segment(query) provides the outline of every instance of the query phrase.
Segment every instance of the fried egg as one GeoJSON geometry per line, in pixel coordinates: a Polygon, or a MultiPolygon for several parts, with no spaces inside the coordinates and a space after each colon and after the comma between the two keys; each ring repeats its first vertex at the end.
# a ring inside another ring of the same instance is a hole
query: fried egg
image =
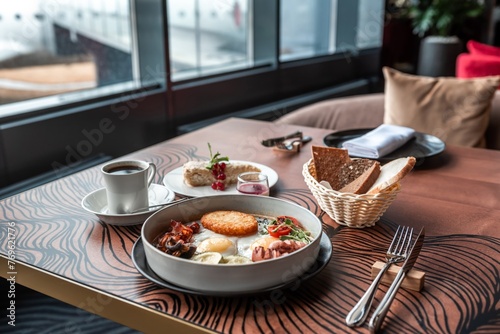
{"type": "Polygon", "coordinates": [[[235,243],[229,239],[221,236],[222,237],[211,237],[201,241],[197,247],[196,252],[198,253],[215,252],[219,253],[224,256],[236,255],[237,249],[235,243]]]}
{"type": "Polygon", "coordinates": [[[196,254],[211,253],[215,252],[221,254],[224,258],[222,261],[227,261],[225,258],[233,256],[247,257],[251,262],[253,250],[257,247],[261,246],[266,250],[270,244],[280,239],[267,235],[263,235],[258,232],[245,236],[231,236],[217,233],[205,227],[200,223],[200,232],[193,234],[193,244],[197,247],[196,254]]]}
{"type": "Polygon", "coordinates": [[[201,225],[199,233],[193,235],[194,243],[197,246],[196,253],[217,252],[225,257],[234,255],[243,256],[251,259],[252,257],[253,248],[261,245],[266,248],[269,244],[279,239],[268,236],[263,236],[257,233],[243,237],[238,237],[228,236],[217,233],[205,228],[201,225]]]}

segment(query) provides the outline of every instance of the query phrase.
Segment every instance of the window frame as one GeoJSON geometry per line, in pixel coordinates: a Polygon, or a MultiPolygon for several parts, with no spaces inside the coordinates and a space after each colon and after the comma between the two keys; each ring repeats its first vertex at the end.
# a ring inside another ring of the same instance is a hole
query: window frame
{"type": "Polygon", "coordinates": [[[165,45],[165,3],[161,0],[130,0],[134,14],[132,18],[138,32],[148,32],[147,38],[139,39],[137,70],[142,70],[140,78],[132,83],[135,87],[117,91],[104,96],[100,96],[64,103],[59,100],[57,96],[47,97],[57,102],[50,105],[43,105],[43,99],[32,100],[39,108],[28,108],[23,112],[0,117],[0,187],[5,187],[37,175],[47,174],[57,174],[63,170],[69,172],[78,170],[79,166],[100,156],[117,157],[173,137],[176,128],[166,112],[167,106],[165,97],[167,90],[165,75],[167,66],[164,47],[158,49],[158,45],[165,45]],[[88,133],[98,129],[108,120],[114,120],[113,132],[101,133],[101,138],[88,139],[88,133]],[[84,154],[76,154],[78,147],[91,142],[91,148],[84,154]],[[157,67],[148,67],[148,63],[153,63],[157,67]],[[153,12],[156,20],[150,19],[153,12]],[[156,33],[149,33],[152,28],[156,33]]]}
{"type": "MultiPolygon", "coordinates": [[[[381,48],[371,48],[354,52],[348,51],[285,62],[279,61],[279,0],[252,0],[258,10],[274,9],[273,15],[261,16],[267,20],[274,20],[274,28],[270,35],[274,37],[273,45],[268,45],[260,50],[254,45],[254,52],[274,52],[274,61],[247,69],[172,83],[168,47],[166,0],[131,0],[135,10],[134,20],[137,27],[139,48],[137,68],[143,75],[139,80],[140,88],[118,92],[107,96],[84,100],[73,103],[57,105],[16,115],[0,118],[0,187],[52,169],[53,161],[64,161],[68,154],[67,147],[73,147],[82,141],[82,129],[94,127],[105,117],[112,117],[114,108],[129,108],[130,116],[119,130],[108,138],[106,142],[96,148],[92,155],[106,154],[112,157],[117,157],[175,136],[180,126],[244,110],[274,103],[296,96],[319,91],[362,79],[377,80],[380,76],[381,48]],[[148,38],[140,38],[143,32],[148,32],[148,38]],[[148,42],[155,52],[147,51],[148,42]],[[151,36],[151,24],[156,26],[151,36]],[[158,20],[150,20],[155,14],[158,20]],[[147,65],[155,64],[155,68],[147,65]]],[[[351,0],[335,0],[348,5],[351,0]]],[[[257,30],[256,34],[270,33],[257,30]]],[[[255,21],[258,15],[252,15],[255,21]]]]}
{"type": "Polygon", "coordinates": [[[135,96],[140,93],[162,89],[166,90],[166,47],[158,48],[158,44],[164,44],[165,28],[165,2],[161,0],[130,0],[130,7],[132,58],[132,71],[135,75],[133,80],[96,88],[59,94],[12,103],[4,106],[0,105],[0,124],[5,124],[11,122],[68,110],[85,108],[85,105],[93,105],[97,103],[104,103],[108,100],[112,101],[118,97],[135,96]],[[142,35],[148,38],[137,38],[142,35]],[[148,64],[156,64],[153,68],[148,64]]]}
{"type": "MultiPolygon", "coordinates": [[[[261,64],[249,69],[172,82],[170,79],[172,103],[171,107],[175,112],[175,123],[179,126],[260,105],[289,98],[294,96],[361,79],[377,80],[380,75],[381,47],[369,48],[360,50],[356,50],[357,31],[342,22],[357,22],[360,0],[332,0],[333,5],[337,4],[336,35],[328,41],[334,41],[336,52],[307,58],[282,61],[280,57],[280,0],[253,0],[254,53],[257,59],[273,57],[267,64],[261,64]],[[268,43],[263,52],[268,52],[262,57],[259,52],[259,41],[268,43]],[[275,24],[272,30],[263,27],[269,27],[268,20],[272,20],[275,24]],[[261,39],[263,35],[273,36],[272,44],[268,39],[261,39]],[[224,98],[214,100],[213,96],[221,96],[221,91],[224,98]],[[247,87],[255,87],[251,91],[247,87]]],[[[331,16],[333,10],[328,4],[330,0],[321,0],[328,8],[324,15],[331,16]]]]}

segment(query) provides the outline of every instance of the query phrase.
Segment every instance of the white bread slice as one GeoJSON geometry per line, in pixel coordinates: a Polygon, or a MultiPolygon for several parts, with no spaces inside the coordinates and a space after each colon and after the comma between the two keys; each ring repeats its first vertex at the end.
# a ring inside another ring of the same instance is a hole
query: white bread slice
{"type": "Polygon", "coordinates": [[[367,192],[367,194],[376,194],[381,192],[398,182],[406,176],[413,168],[417,160],[411,156],[410,157],[400,158],[390,161],[381,167],[381,172],[379,176],[375,182],[367,192]]]}
{"type": "MultiPolygon", "coordinates": [[[[211,170],[207,169],[208,161],[189,161],[183,165],[183,176],[185,184],[192,187],[205,186],[209,186],[216,180],[212,174],[211,170]]],[[[258,172],[262,171],[258,167],[242,162],[230,162],[232,161],[226,163],[226,167],[224,173],[227,178],[223,181],[225,185],[235,184],[237,182],[237,178],[240,173],[253,171],[258,172]]]]}
{"type": "Polygon", "coordinates": [[[348,193],[358,194],[362,194],[366,193],[378,178],[381,172],[380,164],[378,161],[374,161],[370,168],[366,169],[362,174],[353,181],[349,183],[339,190],[339,192],[348,193]]]}

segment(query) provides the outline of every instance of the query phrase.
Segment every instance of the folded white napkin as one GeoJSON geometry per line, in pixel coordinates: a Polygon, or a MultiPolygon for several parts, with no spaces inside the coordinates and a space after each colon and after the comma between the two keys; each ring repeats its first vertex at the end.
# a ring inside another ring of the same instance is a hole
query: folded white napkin
{"type": "Polygon", "coordinates": [[[379,158],[395,150],[403,145],[414,136],[415,132],[412,128],[394,125],[384,124],[357,138],[344,142],[342,146],[347,149],[350,155],[368,158],[379,158]]]}

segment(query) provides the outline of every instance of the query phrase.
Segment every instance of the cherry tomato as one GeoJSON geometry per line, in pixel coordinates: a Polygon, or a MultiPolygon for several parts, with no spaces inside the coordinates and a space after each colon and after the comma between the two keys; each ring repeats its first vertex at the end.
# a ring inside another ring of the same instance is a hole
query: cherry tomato
{"type": "Polygon", "coordinates": [[[280,223],[284,223],[286,219],[289,219],[295,226],[300,227],[301,227],[301,225],[299,221],[295,218],[290,216],[278,216],[277,218],[277,222],[280,223]]]}
{"type": "Polygon", "coordinates": [[[291,230],[291,228],[287,226],[281,225],[270,225],[267,227],[269,235],[273,237],[278,238],[282,236],[290,234],[291,230]]]}

